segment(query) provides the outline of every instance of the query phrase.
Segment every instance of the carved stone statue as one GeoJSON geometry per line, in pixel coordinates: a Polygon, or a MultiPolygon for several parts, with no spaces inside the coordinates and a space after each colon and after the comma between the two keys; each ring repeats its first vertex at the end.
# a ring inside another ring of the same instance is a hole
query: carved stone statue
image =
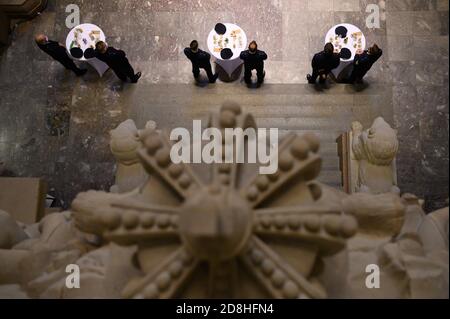
{"type": "Polygon", "coordinates": [[[398,141],[396,131],[391,128],[389,124],[385,122],[383,118],[379,117],[373,122],[372,127],[364,131],[361,123],[355,121],[352,125],[352,135],[351,156],[353,169],[355,182],[353,183],[354,187],[353,192],[366,192],[376,194],[391,192],[399,194],[400,192],[397,186],[397,182],[395,162],[395,158],[398,151],[398,141]]]}
{"type": "MultiPolygon", "coordinates": [[[[111,137],[110,148],[117,161],[116,181],[115,185],[111,187],[111,191],[115,193],[123,193],[134,190],[139,185],[143,183],[148,177],[140,162],[136,151],[142,146],[141,137],[142,131],[138,130],[133,120],[127,120],[121,124],[115,129],[110,132],[111,137]]],[[[156,129],[156,123],[149,121],[146,125],[146,129],[156,129]]]]}
{"type": "MultiPolygon", "coordinates": [[[[291,133],[282,140],[279,149],[278,171],[271,175],[260,175],[257,165],[239,164],[188,165],[171,163],[170,143],[165,134],[150,127],[138,132],[133,122],[126,122],[112,133],[111,149],[123,166],[140,165],[145,170],[146,178],[132,178],[133,189],[121,188],[123,179],[117,178],[118,193],[91,191],[79,194],[72,205],[71,211],[48,216],[37,225],[16,225],[8,217],[0,218],[0,234],[7,234],[0,242],[0,297],[33,298],[323,298],[448,298],[448,210],[425,216],[417,198],[411,195],[400,197],[394,193],[375,194],[363,193],[349,195],[316,182],[321,168],[318,139],[310,133],[300,137],[291,133]],[[77,264],[81,271],[81,289],[70,289],[66,287],[67,264],[77,264]],[[381,289],[368,289],[366,285],[366,266],[373,263],[380,268],[381,289]]],[[[225,103],[220,113],[211,116],[208,126],[222,129],[256,127],[253,118],[234,103],[225,103]]],[[[381,158],[368,141],[370,157],[381,158]]]]}

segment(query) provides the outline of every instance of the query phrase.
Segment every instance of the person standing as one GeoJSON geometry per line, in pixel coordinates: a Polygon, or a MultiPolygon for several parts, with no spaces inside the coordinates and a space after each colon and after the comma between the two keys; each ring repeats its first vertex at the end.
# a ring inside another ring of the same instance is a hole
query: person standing
{"type": "Polygon", "coordinates": [[[252,41],[249,45],[249,49],[240,53],[240,59],[244,61],[244,79],[247,85],[251,84],[252,71],[256,69],[257,75],[257,84],[260,85],[264,82],[265,75],[264,66],[264,62],[268,57],[264,51],[258,50],[258,46],[256,41],[252,41]]]}
{"type": "Polygon", "coordinates": [[[381,49],[379,48],[377,44],[373,44],[368,50],[366,50],[360,54],[355,55],[355,58],[353,62],[353,69],[352,73],[350,77],[350,83],[363,83],[363,78],[371,68],[376,61],[381,57],[383,53],[381,49]]]}
{"type": "Polygon", "coordinates": [[[328,75],[331,71],[339,66],[340,62],[340,55],[334,52],[334,47],[332,43],[327,43],[324,48],[324,50],[314,55],[312,62],[312,66],[313,72],[307,75],[307,79],[309,84],[315,84],[319,76],[319,82],[323,84],[327,80],[328,75]]]}
{"type": "Polygon", "coordinates": [[[87,70],[78,68],[74,61],[70,57],[65,47],[61,44],[55,41],[50,40],[45,34],[40,34],[35,36],[35,42],[39,48],[50,56],[55,60],[62,64],[65,68],[74,72],[77,76],[81,76],[86,74],[87,70]]]}
{"type": "Polygon", "coordinates": [[[200,69],[204,69],[206,72],[210,83],[215,83],[218,77],[218,73],[213,74],[211,65],[210,60],[210,54],[200,49],[199,48],[198,41],[194,40],[190,43],[190,47],[184,49],[184,53],[189,60],[191,61],[192,65],[192,70],[195,80],[198,80],[200,75],[200,69]]]}
{"type": "Polygon", "coordinates": [[[119,79],[126,83],[128,77],[132,83],[137,83],[142,74],[140,72],[136,73],[130,63],[124,51],[115,49],[115,48],[108,46],[104,41],[100,41],[96,43],[95,57],[104,62],[112,69],[119,79]]]}

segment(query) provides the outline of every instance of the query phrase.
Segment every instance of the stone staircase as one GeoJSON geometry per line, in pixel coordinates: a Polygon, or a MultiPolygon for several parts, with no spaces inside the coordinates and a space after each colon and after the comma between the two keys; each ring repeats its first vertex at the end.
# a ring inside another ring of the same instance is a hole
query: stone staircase
{"type": "Polygon", "coordinates": [[[233,100],[239,103],[245,112],[251,112],[256,119],[258,127],[267,128],[279,128],[281,136],[291,131],[301,134],[308,132],[315,133],[321,140],[321,153],[323,160],[323,169],[319,179],[323,183],[336,187],[342,187],[336,141],[339,136],[350,128],[352,121],[358,120],[366,127],[371,125],[372,121],[379,116],[383,116],[387,121],[392,123],[392,88],[378,85],[372,85],[358,92],[350,85],[333,85],[327,89],[321,90],[306,84],[268,84],[257,90],[249,89],[238,83],[227,84],[221,83],[206,87],[199,87],[189,84],[141,84],[122,94],[122,98],[126,99],[129,106],[128,116],[136,121],[138,127],[143,127],[147,120],[153,120],[157,122],[159,127],[170,129],[177,127],[191,128],[193,119],[206,119],[207,114],[211,111],[217,111],[225,100],[233,100]]]}

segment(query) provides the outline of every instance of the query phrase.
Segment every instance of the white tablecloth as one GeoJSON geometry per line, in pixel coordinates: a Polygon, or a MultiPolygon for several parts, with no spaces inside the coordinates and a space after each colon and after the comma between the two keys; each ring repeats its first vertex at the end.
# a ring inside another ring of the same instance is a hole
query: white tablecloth
{"type": "Polygon", "coordinates": [[[222,67],[229,76],[244,62],[240,58],[240,53],[247,48],[247,37],[244,31],[237,25],[230,23],[218,23],[210,33],[207,40],[208,49],[216,59],[216,63],[222,67]]]}
{"type": "Polygon", "coordinates": [[[98,41],[102,41],[106,42],[106,38],[104,32],[96,25],[87,23],[77,26],[71,30],[66,38],[66,47],[68,51],[70,56],[76,61],[83,63],[88,63],[102,76],[109,68],[105,63],[95,58],[86,59],[84,55],[80,58],[76,58],[71,55],[70,51],[72,47],[79,47],[84,53],[86,49],[91,48],[95,49],[95,45],[98,41]]]}
{"type": "Polygon", "coordinates": [[[330,42],[333,44],[336,53],[340,53],[343,49],[347,49],[350,51],[350,55],[348,59],[341,58],[341,62],[338,68],[331,71],[337,79],[343,70],[350,71],[349,68],[352,64],[357,53],[361,53],[365,50],[366,46],[366,40],[364,35],[361,30],[357,27],[351,24],[344,23],[333,26],[328,32],[325,38],[325,44],[330,42]]]}

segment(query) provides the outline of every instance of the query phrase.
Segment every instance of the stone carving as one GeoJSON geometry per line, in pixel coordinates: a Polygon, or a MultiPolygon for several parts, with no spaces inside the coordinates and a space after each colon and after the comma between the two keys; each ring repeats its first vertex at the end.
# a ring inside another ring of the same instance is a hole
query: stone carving
{"type": "Polygon", "coordinates": [[[400,198],[397,194],[389,193],[374,195],[361,193],[351,195],[342,201],[344,211],[355,216],[360,226],[358,234],[348,241],[348,262],[349,268],[347,282],[350,289],[350,295],[362,298],[448,298],[448,248],[434,247],[427,251],[420,235],[417,231],[418,227],[426,218],[418,200],[407,194],[400,198]],[[379,289],[367,289],[365,281],[367,276],[365,265],[377,265],[380,270],[380,280],[381,284],[379,289]],[[440,258],[432,257],[437,254],[440,258]],[[443,262],[446,257],[447,261],[443,262]]]}
{"type": "Polygon", "coordinates": [[[357,122],[352,123],[351,153],[352,169],[352,192],[366,192],[376,194],[390,192],[401,193],[397,186],[397,182],[395,162],[395,158],[398,151],[398,143],[397,134],[383,118],[379,117],[373,122],[372,127],[364,131],[361,123],[357,122]]]}
{"type": "MultiPolygon", "coordinates": [[[[281,145],[279,173],[269,176],[257,175],[250,179],[242,179],[239,164],[210,165],[209,180],[202,179],[190,166],[182,164],[172,164],[169,157],[170,144],[163,134],[150,129],[145,132],[144,147],[137,152],[150,177],[149,183],[137,192],[120,198],[114,195],[98,193],[82,194],[73,202],[74,218],[80,229],[121,245],[137,245],[137,262],[143,275],[129,282],[123,291],[123,298],[161,298],[201,296],[206,297],[247,297],[252,290],[256,296],[283,298],[326,298],[326,292],[316,278],[317,264],[322,256],[333,254],[345,248],[345,241],[356,233],[357,225],[353,217],[344,215],[328,207],[312,206],[321,196],[321,186],[311,181],[320,173],[321,160],[318,155],[319,143],[314,136],[299,137],[294,135],[288,136],[281,145]],[[291,185],[292,192],[284,202],[291,204],[285,206],[270,200],[274,194],[287,185],[291,185]],[[159,188],[151,187],[152,181],[159,184],[159,188]],[[256,289],[260,285],[265,288],[262,292],[256,289]],[[208,288],[198,290],[198,286],[208,288]]],[[[223,129],[236,126],[245,129],[255,124],[250,115],[244,114],[236,104],[226,104],[218,116],[212,116],[210,123],[223,129]],[[232,121],[222,121],[226,117],[232,117],[232,121]]]]}
{"type": "MultiPolygon", "coordinates": [[[[123,193],[134,190],[138,186],[144,183],[148,176],[140,163],[137,151],[142,145],[141,140],[141,133],[143,132],[138,130],[133,120],[127,120],[119,125],[118,127],[110,132],[111,137],[110,146],[112,154],[114,155],[117,161],[116,181],[114,186],[111,187],[111,192],[116,193],[123,193]]],[[[156,129],[156,123],[150,120],[146,125],[146,129],[156,129]]]]}
{"type": "MultiPolygon", "coordinates": [[[[144,183],[136,184],[134,190],[118,194],[92,191],[77,195],[70,212],[48,216],[38,225],[22,226],[27,238],[0,251],[0,296],[42,298],[324,298],[418,298],[448,298],[448,209],[426,217],[416,197],[406,194],[401,198],[395,193],[374,194],[364,193],[349,195],[316,182],[321,166],[318,139],[313,135],[287,135],[279,147],[279,171],[272,175],[259,175],[257,165],[239,164],[199,165],[172,164],[170,158],[170,143],[165,134],[149,127],[139,133],[129,121],[112,133],[111,149],[124,165],[142,165],[148,177],[144,183]],[[381,289],[367,289],[365,284],[367,264],[379,264],[382,284],[381,289]],[[81,269],[81,288],[72,290],[65,286],[67,264],[77,264],[81,269]],[[435,233],[447,231],[447,237],[435,233]]],[[[219,114],[211,116],[209,125],[224,129],[228,127],[246,128],[255,126],[252,116],[243,113],[238,104],[226,103],[219,114]]],[[[13,229],[13,234],[22,232],[3,220],[0,229],[13,229]]]]}
{"type": "Polygon", "coordinates": [[[9,214],[1,210],[0,211],[0,249],[9,249],[13,247],[13,246],[21,241],[25,240],[27,237],[26,233],[25,233],[11,217],[9,214]]]}

